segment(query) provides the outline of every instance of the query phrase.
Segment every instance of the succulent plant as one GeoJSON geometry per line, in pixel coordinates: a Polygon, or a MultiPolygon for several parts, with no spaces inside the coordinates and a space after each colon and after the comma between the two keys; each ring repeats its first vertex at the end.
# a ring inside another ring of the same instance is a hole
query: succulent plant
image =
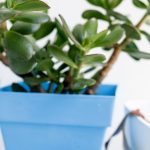
{"type": "Polygon", "coordinates": [[[78,24],[72,29],[69,28],[65,20],[61,15],[55,19],[51,19],[48,12],[50,7],[47,4],[40,0],[7,0],[0,3],[0,60],[6,65],[15,73],[22,78],[28,87],[29,90],[24,89],[21,85],[15,83],[12,86],[15,91],[34,92],[63,93],[79,93],[94,94],[98,85],[101,84],[103,80],[107,75],[118,58],[120,53],[123,52],[128,53],[134,60],[146,59],[150,59],[150,54],[146,52],[140,51],[136,43],[136,42],[141,40],[142,36],[145,36],[150,42],[150,35],[145,31],[140,28],[150,14],[150,1],[144,2],[141,0],[132,0],[132,3],[137,7],[146,11],[143,17],[139,19],[139,21],[135,26],[132,22],[126,15],[116,11],[116,7],[122,4],[123,0],[86,0],[91,4],[101,8],[98,10],[87,10],[83,12],[82,16],[86,21],[82,24],[78,24]],[[94,48],[100,48],[106,51],[112,51],[111,57],[107,59],[102,53],[92,53],[94,48]],[[98,25],[103,21],[108,23],[105,30],[99,30],[98,25]],[[37,45],[38,41],[46,37],[49,37],[45,45],[41,46],[37,45]],[[42,83],[46,82],[48,85],[47,89],[43,88],[42,83]],[[92,74],[90,78],[85,77],[90,73],[92,74]]]}

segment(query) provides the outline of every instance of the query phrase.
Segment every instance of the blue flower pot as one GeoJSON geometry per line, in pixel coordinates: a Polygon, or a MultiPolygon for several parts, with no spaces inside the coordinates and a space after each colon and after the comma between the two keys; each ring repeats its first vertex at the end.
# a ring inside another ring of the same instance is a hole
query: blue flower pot
{"type": "Polygon", "coordinates": [[[56,94],[22,93],[12,92],[10,87],[2,88],[0,94],[0,125],[2,133],[4,144],[6,150],[103,150],[104,142],[104,138],[105,132],[107,127],[111,125],[112,114],[116,90],[116,85],[104,85],[98,88],[96,95],[73,95],[65,94],[67,95],[56,94]]]}

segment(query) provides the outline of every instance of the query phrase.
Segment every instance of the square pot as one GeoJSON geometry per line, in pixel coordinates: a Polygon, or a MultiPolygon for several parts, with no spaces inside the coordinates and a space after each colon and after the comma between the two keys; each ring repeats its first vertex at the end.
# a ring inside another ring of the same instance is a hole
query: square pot
{"type": "Polygon", "coordinates": [[[102,150],[104,145],[104,138],[105,132],[107,127],[111,125],[112,116],[116,89],[116,85],[103,85],[97,89],[96,95],[85,95],[53,94],[31,93],[23,93],[11,92],[11,87],[8,87],[1,89],[0,96],[0,125],[2,132],[3,139],[5,146],[5,150],[102,150]]]}

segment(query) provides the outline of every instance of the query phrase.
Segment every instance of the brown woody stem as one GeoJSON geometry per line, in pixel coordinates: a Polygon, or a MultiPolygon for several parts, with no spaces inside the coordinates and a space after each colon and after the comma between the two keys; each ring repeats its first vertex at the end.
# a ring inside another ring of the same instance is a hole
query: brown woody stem
{"type": "MultiPolygon", "coordinates": [[[[85,93],[88,94],[95,94],[95,92],[99,84],[101,84],[108,74],[112,68],[113,66],[116,62],[121,52],[123,47],[125,46],[123,45],[126,45],[130,39],[126,37],[120,44],[114,46],[114,50],[111,56],[108,61],[100,71],[95,75],[96,83],[96,84],[88,88],[87,89],[85,93]]],[[[147,12],[140,20],[135,27],[136,28],[140,28],[142,24],[143,24],[145,20],[148,15],[147,12]]]]}

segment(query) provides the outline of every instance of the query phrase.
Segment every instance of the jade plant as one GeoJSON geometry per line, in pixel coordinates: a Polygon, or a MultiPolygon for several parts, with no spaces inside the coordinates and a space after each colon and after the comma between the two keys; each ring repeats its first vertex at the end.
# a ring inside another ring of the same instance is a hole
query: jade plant
{"type": "Polygon", "coordinates": [[[150,0],[145,1],[139,0],[132,0],[131,2],[134,6],[145,10],[145,13],[136,25],[124,14],[117,12],[116,8],[123,4],[123,0],[86,0],[91,4],[97,6],[96,10],[93,9],[84,11],[82,15],[85,21],[84,23],[75,25],[73,29],[69,28],[67,23],[61,15],[53,19],[50,18],[48,11],[50,7],[45,2],[38,0],[7,0],[0,3],[0,61],[11,69],[16,74],[22,78],[28,88],[25,88],[15,82],[12,86],[13,91],[34,92],[61,93],[71,93],[69,94],[77,93],[94,94],[97,88],[108,74],[115,63],[121,52],[128,53],[134,60],[146,59],[150,59],[150,54],[139,50],[137,44],[144,35],[150,42],[150,35],[145,31],[141,29],[141,25],[146,22],[148,23],[147,19],[150,14],[150,0]],[[106,58],[102,53],[93,53],[93,48],[99,48],[105,51],[110,51],[111,55],[110,58],[106,58]],[[105,30],[100,30],[98,26],[102,21],[106,22],[106,26],[105,30]],[[45,44],[39,46],[38,42],[45,37],[45,44]],[[43,83],[48,84],[47,88],[43,88],[43,83]],[[87,74],[91,74],[90,78],[87,78],[87,74]]]}

